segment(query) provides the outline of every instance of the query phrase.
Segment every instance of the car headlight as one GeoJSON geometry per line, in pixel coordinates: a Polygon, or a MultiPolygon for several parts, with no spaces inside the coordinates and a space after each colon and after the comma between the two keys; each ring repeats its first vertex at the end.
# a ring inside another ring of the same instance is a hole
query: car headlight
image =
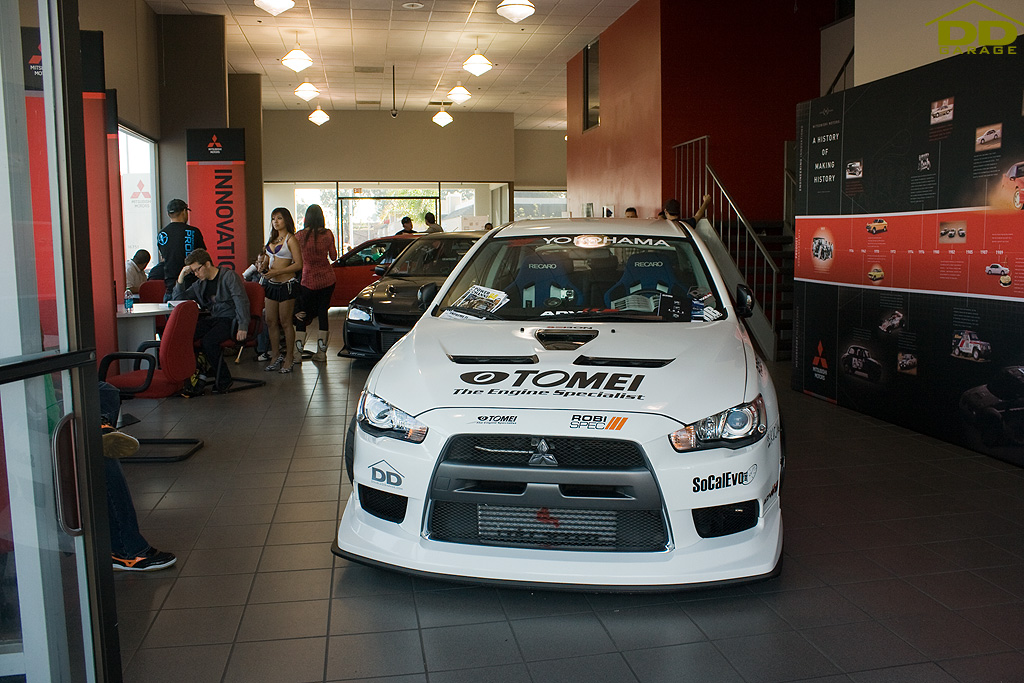
{"type": "Polygon", "coordinates": [[[766,411],[763,398],[759,395],[754,401],[731,408],[688,425],[668,435],[672,447],[678,452],[685,452],[719,447],[738,448],[754,443],[762,438],[767,430],[766,411]]]}
{"type": "Polygon", "coordinates": [[[369,392],[365,391],[361,394],[356,414],[357,422],[368,432],[376,436],[385,436],[415,443],[420,443],[425,439],[428,429],[423,423],[379,397],[369,392]]]}
{"type": "Polygon", "coordinates": [[[372,311],[369,309],[354,305],[350,305],[348,309],[348,314],[347,316],[349,320],[358,321],[372,321],[372,311]]]}

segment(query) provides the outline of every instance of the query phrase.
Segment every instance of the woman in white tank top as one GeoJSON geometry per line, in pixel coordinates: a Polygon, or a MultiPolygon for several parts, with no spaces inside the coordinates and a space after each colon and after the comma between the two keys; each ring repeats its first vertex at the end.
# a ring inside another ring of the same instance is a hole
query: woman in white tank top
{"type": "Polygon", "coordinates": [[[263,273],[263,284],[266,291],[265,308],[273,360],[264,370],[290,373],[295,362],[293,351],[295,333],[292,321],[296,297],[299,290],[297,274],[302,268],[301,249],[296,239],[293,217],[288,209],[281,207],[273,209],[271,216],[271,228],[261,266],[263,273]],[[285,334],[286,343],[283,350],[279,347],[282,327],[285,334]]]}

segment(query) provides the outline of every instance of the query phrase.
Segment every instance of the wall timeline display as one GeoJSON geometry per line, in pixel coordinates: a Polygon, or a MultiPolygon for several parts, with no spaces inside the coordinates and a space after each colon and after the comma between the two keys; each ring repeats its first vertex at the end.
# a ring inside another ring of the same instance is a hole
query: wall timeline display
{"type": "Polygon", "coordinates": [[[964,54],[797,106],[799,160],[796,203],[793,387],[884,420],[1024,466],[1024,78],[1024,37],[1017,38],[1015,54],[964,54]]]}

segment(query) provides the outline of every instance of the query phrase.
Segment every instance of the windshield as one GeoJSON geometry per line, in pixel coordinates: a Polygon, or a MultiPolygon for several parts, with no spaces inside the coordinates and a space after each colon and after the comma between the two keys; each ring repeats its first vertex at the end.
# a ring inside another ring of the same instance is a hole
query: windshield
{"type": "Polygon", "coordinates": [[[725,312],[706,265],[692,242],[682,237],[649,237],[602,235],[547,235],[534,237],[493,238],[483,245],[465,265],[433,314],[446,317],[521,320],[578,319],[615,321],[623,319],[658,322],[712,321],[721,318],[725,312]]]}
{"type": "Polygon", "coordinates": [[[447,276],[479,238],[475,237],[459,238],[426,238],[416,239],[395,261],[385,275],[390,276],[447,276]]]}

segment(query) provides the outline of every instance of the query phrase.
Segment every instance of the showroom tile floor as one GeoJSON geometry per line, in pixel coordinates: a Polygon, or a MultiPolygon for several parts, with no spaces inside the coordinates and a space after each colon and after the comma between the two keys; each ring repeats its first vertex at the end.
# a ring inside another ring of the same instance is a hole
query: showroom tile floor
{"type": "Polygon", "coordinates": [[[339,560],[329,550],[349,489],[341,455],[347,423],[368,368],[332,354],[324,370],[308,364],[290,376],[267,372],[248,359],[235,372],[268,379],[268,386],[225,396],[128,402],[125,409],[143,420],[127,431],[140,435],[203,436],[207,446],[185,463],[126,465],[144,533],[155,546],[178,554],[176,567],[151,574],[117,574],[116,584],[124,676],[130,683],[289,683],[359,680],[397,683],[730,682],[922,683],[1024,681],[1024,470],[790,391],[786,364],[772,366],[786,420],[789,470],[782,494],[786,532],[784,570],[776,580],[741,587],[663,594],[616,595],[530,591],[469,586],[416,579],[339,560]]]}

